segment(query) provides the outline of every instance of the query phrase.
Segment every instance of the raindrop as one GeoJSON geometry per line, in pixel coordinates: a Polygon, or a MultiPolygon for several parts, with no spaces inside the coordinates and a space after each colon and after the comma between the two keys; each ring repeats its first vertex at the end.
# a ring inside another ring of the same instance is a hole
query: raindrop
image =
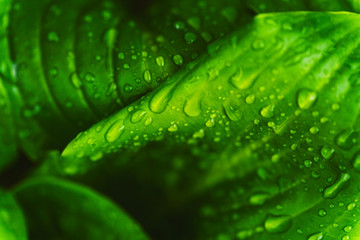
{"type": "Polygon", "coordinates": [[[292,220],[290,216],[286,215],[269,215],[266,219],[264,224],[266,231],[268,231],[270,233],[282,233],[288,231],[292,224],[292,220]]]}
{"type": "Polygon", "coordinates": [[[125,128],[124,124],[124,120],[120,119],[120,120],[115,121],[109,128],[105,135],[105,139],[110,143],[117,141],[123,133],[125,128]]]}
{"type": "Polygon", "coordinates": [[[350,179],[351,178],[349,174],[345,173],[341,173],[340,177],[339,177],[335,183],[325,189],[324,194],[324,198],[329,199],[335,198],[339,193],[341,191],[346,187],[350,179]]]}
{"type": "Polygon", "coordinates": [[[303,89],[298,92],[297,101],[299,108],[303,109],[307,109],[311,107],[315,102],[317,98],[317,96],[316,92],[309,89],[303,89]]]}

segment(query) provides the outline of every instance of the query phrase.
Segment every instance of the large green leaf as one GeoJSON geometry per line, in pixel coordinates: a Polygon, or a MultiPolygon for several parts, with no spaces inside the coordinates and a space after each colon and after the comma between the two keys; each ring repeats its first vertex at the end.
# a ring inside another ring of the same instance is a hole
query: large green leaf
{"type": "Polygon", "coordinates": [[[0,239],[9,240],[27,240],[27,233],[25,224],[24,217],[19,207],[11,195],[0,190],[0,239]]]}
{"type": "Polygon", "coordinates": [[[24,212],[28,225],[30,239],[65,239],[70,240],[85,239],[89,240],[94,239],[148,239],[137,224],[120,209],[106,198],[87,188],[73,183],[58,179],[52,178],[38,178],[31,179],[19,186],[14,193],[16,199],[19,203],[24,212]]]}
{"type": "MultiPolygon", "coordinates": [[[[103,156],[142,146],[151,141],[172,135],[182,142],[204,138],[205,142],[220,149],[228,144],[229,139],[237,139],[240,146],[244,142],[271,138],[284,139],[281,135],[288,132],[288,124],[299,121],[302,116],[315,111],[313,106],[322,99],[326,100],[324,107],[317,109],[319,116],[330,119],[342,108],[345,112],[334,127],[333,132],[346,131],[357,137],[358,128],[354,123],[357,119],[359,96],[356,66],[358,32],[346,27],[351,23],[355,30],[359,20],[356,14],[342,13],[294,13],[292,14],[281,14],[259,15],[247,29],[238,31],[228,37],[216,42],[209,47],[209,52],[170,78],[151,93],[124,109],[79,135],[64,151],[64,170],[70,174],[77,174],[84,171],[103,156]],[[243,136],[239,137],[239,131],[243,136]]],[[[322,125],[311,122],[305,122],[303,128],[316,133],[322,125]]]]}

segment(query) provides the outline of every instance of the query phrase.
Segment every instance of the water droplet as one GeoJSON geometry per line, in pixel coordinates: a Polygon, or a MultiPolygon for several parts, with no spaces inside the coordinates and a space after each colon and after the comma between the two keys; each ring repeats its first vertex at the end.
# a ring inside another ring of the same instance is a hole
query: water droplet
{"type": "Polygon", "coordinates": [[[156,113],[160,113],[164,111],[165,111],[167,105],[172,97],[173,93],[174,84],[167,84],[160,88],[152,97],[149,103],[149,107],[152,112],[156,113]]]}
{"type": "Polygon", "coordinates": [[[263,40],[259,39],[255,40],[254,40],[252,44],[252,46],[253,50],[257,51],[261,50],[265,48],[265,44],[263,40]]]}
{"type": "Polygon", "coordinates": [[[199,94],[194,96],[190,99],[189,99],[185,102],[184,109],[184,113],[189,116],[192,117],[196,117],[200,115],[202,111],[201,108],[201,103],[200,103],[202,96],[203,95],[199,94]]]}
{"type": "Polygon", "coordinates": [[[310,133],[314,135],[318,133],[319,132],[319,128],[315,126],[313,128],[312,126],[309,130],[310,133]]]}
{"type": "Polygon", "coordinates": [[[354,156],[353,162],[353,166],[356,170],[360,172],[360,152],[357,152],[354,156]]]}
{"type": "Polygon", "coordinates": [[[177,55],[173,56],[173,62],[178,66],[179,66],[183,65],[183,57],[180,55],[177,55]]]}
{"type": "Polygon", "coordinates": [[[109,128],[105,135],[105,139],[110,143],[117,141],[123,133],[125,128],[124,124],[124,120],[120,119],[120,120],[115,121],[109,128]]]}
{"type": "Polygon", "coordinates": [[[70,75],[70,80],[73,86],[77,89],[79,89],[82,85],[82,83],[77,74],[75,72],[70,75]]]}
{"type": "Polygon", "coordinates": [[[353,203],[349,203],[347,207],[347,210],[351,211],[351,210],[355,209],[356,205],[356,203],[352,202],[353,203]]]}
{"type": "Polygon", "coordinates": [[[132,92],[133,88],[130,84],[125,84],[124,87],[124,91],[128,93],[132,92]]]}
{"type": "Polygon", "coordinates": [[[270,233],[282,233],[288,231],[292,224],[292,220],[290,216],[286,215],[269,215],[266,219],[264,224],[266,231],[268,231],[270,233]]]}
{"type": "Polygon", "coordinates": [[[343,229],[346,233],[350,233],[352,229],[352,226],[348,225],[343,228],[343,229]]]}
{"type": "Polygon", "coordinates": [[[274,116],[274,107],[276,107],[272,104],[269,105],[264,107],[263,107],[260,112],[261,116],[266,118],[270,118],[274,116]]]}
{"type": "Polygon", "coordinates": [[[325,189],[324,194],[324,198],[331,199],[336,197],[340,191],[342,191],[347,185],[350,179],[350,175],[346,173],[341,173],[340,177],[339,177],[335,183],[325,189]]]}
{"type": "Polygon", "coordinates": [[[343,240],[350,240],[350,236],[347,234],[345,235],[340,239],[343,240]]]}
{"type": "Polygon", "coordinates": [[[192,17],[188,19],[187,22],[187,23],[195,29],[198,30],[200,29],[200,19],[197,17],[192,17]]]}
{"type": "Polygon", "coordinates": [[[132,123],[136,123],[141,121],[145,116],[147,113],[146,111],[142,110],[139,110],[135,111],[132,115],[130,120],[132,123]]]}
{"type": "Polygon", "coordinates": [[[151,75],[151,71],[148,69],[144,71],[143,77],[146,83],[151,84],[152,77],[151,75]]]}
{"type": "Polygon", "coordinates": [[[228,101],[230,102],[225,102],[223,105],[223,107],[227,116],[228,116],[230,120],[235,121],[240,121],[243,117],[243,113],[240,108],[240,104],[238,102],[232,101],[228,101]]]}
{"type": "Polygon", "coordinates": [[[325,145],[325,146],[322,147],[320,151],[323,158],[328,159],[330,159],[333,155],[335,151],[335,149],[325,145]]]}
{"type": "Polygon", "coordinates": [[[168,129],[169,132],[174,132],[178,131],[178,127],[175,123],[171,125],[168,129]]]}
{"type": "Polygon", "coordinates": [[[322,209],[319,210],[318,215],[321,217],[323,217],[327,215],[327,214],[326,210],[322,208],[322,209]]]}
{"type": "Polygon", "coordinates": [[[210,128],[215,126],[215,122],[214,118],[210,118],[206,123],[205,125],[210,128]]]}
{"type": "Polygon", "coordinates": [[[354,132],[354,130],[352,129],[347,129],[339,134],[336,138],[336,144],[340,147],[346,150],[353,148],[360,136],[359,137],[359,132],[354,132]]]}
{"type": "Polygon", "coordinates": [[[268,193],[258,193],[250,197],[249,201],[251,205],[263,205],[270,196],[268,193]]]}
{"type": "Polygon", "coordinates": [[[55,67],[54,67],[50,69],[49,74],[53,77],[57,76],[59,72],[57,68],[55,67]]]}
{"type": "Polygon", "coordinates": [[[118,55],[118,59],[120,60],[124,60],[125,59],[125,55],[124,52],[120,52],[118,55]]]}
{"type": "Polygon", "coordinates": [[[315,233],[308,237],[307,240],[320,240],[324,239],[324,234],[321,232],[317,232],[319,233],[315,233]]]}
{"type": "Polygon", "coordinates": [[[57,33],[55,32],[50,32],[48,35],[48,39],[50,42],[54,42],[55,43],[59,42],[59,37],[57,33]]]}
{"type": "Polygon", "coordinates": [[[149,126],[152,122],[153,121],[151,117],[150,117],[146,119],[144,123],[145,126],[149,126]]]}
{"type": "Polygon", "coordinates": [[[94,75],[90,73],[86,73],[84,77],[84,78],[86,82],[92,83],[96,80],[95,79],[94,75]]]}
{"type": "Polygon", "coordinates": [[[191,44],[196,41],[197,38],[195,34],[191,32],[187,32],[184,36],[184,38],[187,44],[191,44]]]}
{"type": "Polygon", "coordinates": [[[255,100],[255,96],[252,94],[250,95],[248,95],[245,100],[246,103],[249,104],[253,104],[255,100]]]}
{"type": "Polygon", "coordinates": [[[156,58],[156,62],[159,67],[164,67],[165,65],[165,59],[161,56],[160,56],[156,58]]]}
{"type": "Polygon", "coordinates": [[[254,82],[254,78],[250,77],[245,78],[243,77],[244,73],[243,72],[243,68],[239,67],[236,72],[230,79],[230,81],[236,88],[241,89],[241,90],[250,88],[253,84],[254,82]]]}
{"type": "Polygon", "coordinates": [[[184,22],[178,21],[174,23],[174,25],[175,29],[180,30],[182,30],[185,26],[184,22]]]}
{"type": "Polygon", "coordinates": [[[317,96],[316,92],[309,89],[303,89],[298,92],[297,101],[299,108],[303,109],[307,109],[311,107],[315,102],[317,98],[317,96]]]}

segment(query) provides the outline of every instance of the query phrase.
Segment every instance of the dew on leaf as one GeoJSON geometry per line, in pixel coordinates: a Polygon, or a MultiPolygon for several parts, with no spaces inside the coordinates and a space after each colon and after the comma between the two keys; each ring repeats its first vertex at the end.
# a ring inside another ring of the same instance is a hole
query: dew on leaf
{"type": "Polygon", "coordinates": [[[337,179],[335,183],[325,189],[324,194],[324,198],[329,199],[335,198],[339,193],[341,191],[346,187],[351,178],[349,174],[345,173],[341,173],[340,177],[337,179]]]}
{"type": "Polygon", "coordinates": [[[116,121],[109,127],[109,128],[106,133],[105,136],[106,141],[110,143],[117,141],[123,133],[125,128],[124,124],[124,120],[120,119],[116,121]]]}
{"type": "Polygon", "coordinates": [[[277,233],[281,233],[285,232],[289,230],[292,224],[292,220],[291,216],[287,215],[268,215],[265,221],[264,225],[265,229],[267,232],[276,234],[277,233]]]}
{"type": "Polygon", "coordinates": [[[311,107],[312,107],[315,102],[317,98],[317,94],[315,91],[308,89],[302,89],[298,92],[297,99],[297,103],[300,109],[307,109],[311,107]]]}
{"type": "Polygon", "coordinates": [[[311,235],[306,239],[308,240],[320,240],[324,239],[324,234],[321,232],[317,232],[319,233],[315,233],[311,235]]]}
{"type": "Polygon", "coordinates": [[[328,159],[330,159],[333,155],[335,151],[335,149],[329,146],[326,145],[322,147],[320,151],[323,158],[328,159]]]}

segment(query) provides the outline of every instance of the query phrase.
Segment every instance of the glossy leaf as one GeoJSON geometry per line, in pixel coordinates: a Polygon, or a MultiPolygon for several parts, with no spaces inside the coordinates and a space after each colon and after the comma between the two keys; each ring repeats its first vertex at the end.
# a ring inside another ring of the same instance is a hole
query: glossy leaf
{"type": "MultiPolygon", "coordinates": [[[[356,26],[358,22],[357,15],[345,13],[334,14],[328,13],[295,13],[291,14],[271,14],[258,16],[249,27],[210,45],[208,53],[170,78],[151,93],[88,130],[80,134],[64,151],[64,171],[70,174],[77,174],[82,172],[106,155],[142,146],[151,141],[172,135],[183,142],[193,139],[205,138],[207,142],[219,148],[227,145],[227,140],[236,138],[238,132],[253,133],[240,141],[240,145],[257,132],[259,138],[270,138],[269,134],[281,135],[287,131],[289,123],[296,121],[303,112],[310,112],[319,100],[319,96],[323,96],[334,109],[343,108],[347,110],[346,117],[340,125],[343,129],[352,128],[356,135],[358,128],[349,124],[356,120],[359,104],[356,77],[357,71],[348,66],[356,64],[357,32],[343,27],[351,23],[356,26]],[[342,102],[346,94],[346,102],[342,102]]],[[[328,118],[333,111],[328,106],[319,110],[319,115],[328,118]]],[[[315,135],[320,126],[310,123],[303,128],[313,128],[315,135]]]]}

